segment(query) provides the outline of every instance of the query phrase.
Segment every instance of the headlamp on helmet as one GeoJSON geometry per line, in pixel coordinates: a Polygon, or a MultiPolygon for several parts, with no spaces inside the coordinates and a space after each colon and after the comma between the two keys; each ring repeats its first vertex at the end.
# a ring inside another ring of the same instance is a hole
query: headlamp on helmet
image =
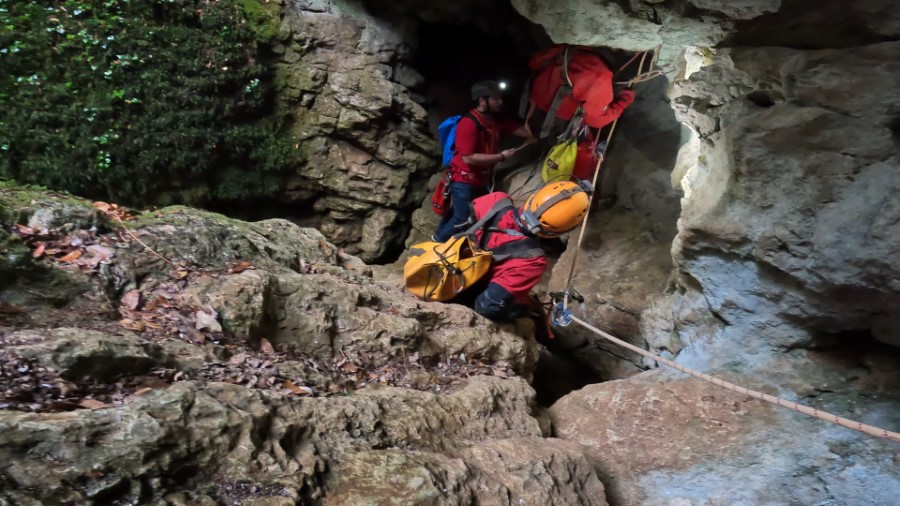
{"type": "Polygon", "coordinates": [[[504,87],[494,81],[481,81],[474,84],[471,89],[471,96],[472,100],[477,100],[483,97],[497,96],[502,94],[504,87]]]}

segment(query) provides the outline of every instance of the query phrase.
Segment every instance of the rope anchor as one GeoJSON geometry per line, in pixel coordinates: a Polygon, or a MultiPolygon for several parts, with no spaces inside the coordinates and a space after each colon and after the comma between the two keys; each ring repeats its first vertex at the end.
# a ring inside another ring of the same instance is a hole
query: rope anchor
{"type": "Polygon", "coordinates": [[[568,291],[559,291],[550,293],[551,301],[551,312],[550,316],[551,324],[555,327],[565,327],[569,325],[573,322],[573,316],[568,307],[567,300],[570,299],[583,303],[585,298],[573,288],[568,291]]]}

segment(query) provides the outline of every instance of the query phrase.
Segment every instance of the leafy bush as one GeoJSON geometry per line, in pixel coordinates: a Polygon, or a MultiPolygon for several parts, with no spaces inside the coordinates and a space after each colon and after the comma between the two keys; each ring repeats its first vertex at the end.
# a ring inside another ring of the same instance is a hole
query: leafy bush
{"type": "Polygon", "coordinates": [[[278,15],[260,0],[48,0],[38,1],[0,0],[0,167],[0,178],[11,178],[24,183],[36,183],[90,197],[111,199],[135,205],[181,203],[202,205],[210,202],[263,196],[274,190],[291,161],[290,143],[282,134],[285,119],[275,113],[271,72],[265,54],[266,43],[278,33],[278,15]]]}

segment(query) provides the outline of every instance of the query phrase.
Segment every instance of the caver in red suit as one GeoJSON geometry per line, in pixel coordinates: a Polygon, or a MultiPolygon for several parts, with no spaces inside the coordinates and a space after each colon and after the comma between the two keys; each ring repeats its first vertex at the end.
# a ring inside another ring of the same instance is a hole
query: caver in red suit
{"type": "MultiPolygon", "coordinates": [[[[494,252],[503,246],[518,241],[530,241],[534,242],[533,254],[525,258],[511,258],[497,262],[493,262],[488,276],[490,283],[475,301],[475,311],[484,316],[496,320],[511,320],[526,314],[530,300],[529,291],[540,281],[548,266],[547,255],[541,251],[536,238],[526,233],[516,218],[517,208],[511,208],[505,212],[501,213],[489,227],[497,229],[514,231],[517,235],[497,231],[493,232],[482,230],[476,231],[476,236],[480,244],[485,233],[491,234],[484,245],[485,249],[494,252]]],[[[505,192],[495,192],[473,200],[474,220],[478,220],[491,210],[498,200],[509,197],[505,192]]]]}
{"type": "MultiPolygon", "coordinates": [[[[568,73],[572,86],[572,92],[563,98],[556,112],[556,117],[563,120],[571,119],[580,103],[585,110],[584,122],[591,127],[601,128],[615,121],[634,100],[634,92],[630,90],[622,90],[618,99],[614,98],[613,75],[602,58],[583,46],[571,46],[568,53],[568,73]]],[[[546,112],[550,110],[558,89],[566,81],[562,71],[563,65],[563,55],[566,46],[555,46],[534,55],[529,62],[531,70],[538,73],[531,83],[530,100],[535,107],[546,112]]]]}

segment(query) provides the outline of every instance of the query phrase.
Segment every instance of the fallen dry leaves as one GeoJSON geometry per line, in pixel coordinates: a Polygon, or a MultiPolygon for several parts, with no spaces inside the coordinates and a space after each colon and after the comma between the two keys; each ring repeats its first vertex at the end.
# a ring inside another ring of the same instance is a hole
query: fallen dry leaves
{"type": "Polygon", "coordinates": [[[16,230],[19,234],[28,236],[36,234],[33,228],[20,224],[16,224],[15,226],[16,230]]]}
{"type": "Polygon", "coordinates": [[[90,399],[86,398],[78,401],[77,400],[77,404],[84,408],[93,409],[99,409],[103,408],[114,407],[114,405],[109,403],[102,402],[95,399],[90,399]]]}
{"type": "Polygon", "coordinates": [[[63,263],[69,263],[73,262],[78,259],[83,255],[83,251],[79,249],[71,251],[67,254],[60,258],[59,261],[63,263]]]}
{"type": "Polygon", "coordinates": [[[84,230],[78,230],[70,234],[60,234],[43,229],[39,230],[18,223],[12,231],[32,250],[32,259],[42,259],[63,264],[68,268],[75,267],[86,273],[94,272],[101,263],[110,263],[115,254],[115,244],[122,239],[98,235],[92,231],[84,230]]]}
{"type": "Polygon", "coordinates": [[[182,280],[161,283],[146,291],[131,290],[122,297],[119,312],[123,317],[119,322],[120,327],[140,333],[146,339],[163,339],[173,337],[194,344],[203,344],[207,342],[220,343],[227,341],[216,310],[207,305],[201,307],[185,304],[180,297],[180,293],[190,281],[182,280]]]}
{"type": "Polygon", "coordinates": [[[126,318],[119,321],[119,325],[124,328],[136,332],[142,332],[146,329],[146,325],[141,321],[137,321],[127,318],[126,318]]]}
{"type": "Polygon", "coordinates": [[[123,377],[107,382],[101,382],[93,380],[74,382],[62,378],[55,369],[41,366],[35,358],[23,358],[0,348],[0,410],[7,409],[32,412],[65,411],[80,409],[101,409],[119,406],[137,396],[146,394],[156,389],[167,388],[172,382],[170,377],[167,381],[158,375],[150,375],[123,377]]]}
{"type": "Polygon", "coordinates": [[[255,268],[251,262],[247,261],[243,261],[235,264],[229,264],[226,268],[226,272],[231,274],[235,274],[240,273],[246,270],[255,268]]]}
{"type": "Polygon", "coordinates": [[[140,305],[141,299],[141,295],[139,290],[132,289],[123,296],[121,301],[124,306],[133,311],[137,310],[140,305]]]}
{"type": "Polygon", "coordinates": [[[9,303],[4,301],[0,301],[0,313],[13,314],[19,314],[24,312],[24,309],[14,304],[9,303]]]}
{"type": "Polygon", "coordinates": [[[125,209],[120,207],[116,204],[111,204],[101,201],[93,202],[93,207],[109,218],[118,221],[125,221],[133,219],[133,215],[125,209]]]}
{"type": "MultiPolygon", "coordinates": [[[[141,377],[124,377],[105,383],[93,381],[76,384],[60,378],[56,372],[8,354],[0,355],[0,408],[30,411],[53,411],[79,409],[102,409],[117,406],[177,381],[194,380],[203,382],[220,381],[301,397],[341,395],[351,391],[372,386],[388,385],[437,392],[447,391],[470,376],[487,374],[505,378],[515,375],[508,363],[487,364],[461,354],[439,361],[414,353],[392,357],[385,364],[385,357],[363,353],[357,356],[343,356],[332,361],[323,361],[288,349],[263,337],[255,347],[224,335],[217,310],[207,305],[200,307],[187,304],[181,299],[182,290],[201,277],[240,273],[258,268],[250,261],[235,261],[217,269],[201,269],[169,261],[172,268],[162,280],[144,281],[139,288],[126,291],[120,299],[118,326],[151,340],[176,338],[196,345],[223,345],[234,354],[225,360],[209,362],[201,369],[189,372],[161,368],[141,377]]],[[[32,249],[31,256],[66,269],[77,269],[89,274],[96,273],[100,265],[114,262],[117,248],[139,239],[124,228],[115,234],[97,235],[94,231],[83,230],[62,234],[18,224],[12,230],[32,249]]],[[[106,216],[118,221],[133,219],[130,213],[114,204],[95,202],[94,207],[106,216]]],[[[321,268],[312,262],[297,258],[296,271],[315,274],[321,268]]],[[[23,308],[0,301],[0,313],[22,313],[23,308]]]]}
{"type": "Polygon", "coordinates": [[[299,386],[288,380],[283,383],[282,386],[283,388],[291,391],[292,393],[300,395],[313,395],[314,391],[310,388],[306,386],[299,386]]]}

